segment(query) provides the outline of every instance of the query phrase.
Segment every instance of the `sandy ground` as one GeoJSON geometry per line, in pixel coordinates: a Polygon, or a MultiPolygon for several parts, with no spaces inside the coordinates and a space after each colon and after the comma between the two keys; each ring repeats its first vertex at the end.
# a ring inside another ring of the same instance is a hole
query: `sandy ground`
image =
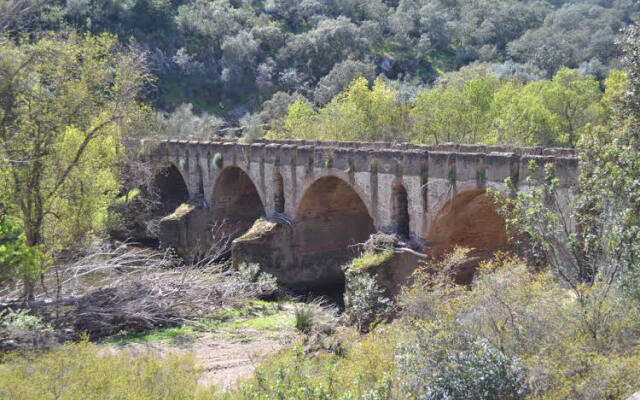
{"type": "Polygon", "coordinates": [[[215,385],[221,390],[226,390],[232,387],[240,380],[250,378],[254,370],[265,357],[286,347],[290,347],[302,340],[301,335],[292,328],[282,329],[268,329],[260,330],[244,327],[240,329],[224,329],[176,338],[172,340],[155,340],[143,342],[132,342],[122,346],[109,345],[109,351],[119,351],[123,349],[128,349],[134,353],[152,350],[162,354],[191,351],[195,355],[197,367],[201,369],[199,383],[205,386],[215,385]]]}
{"type": "Polygon", "coordinates": [[[250,377],[254,369],[261,362],[264,357],[290,345],[297,340],[297,335],[290,331],[250,331],[244,330],[241,339],[231,340],[227,338],[221,338],[219,334],[206,334],[196,340],[192,347],[197,363],[203,370],[200,382],[205,385],[214,384],[223,390],[228,389],[241,379],[250,377]]]}

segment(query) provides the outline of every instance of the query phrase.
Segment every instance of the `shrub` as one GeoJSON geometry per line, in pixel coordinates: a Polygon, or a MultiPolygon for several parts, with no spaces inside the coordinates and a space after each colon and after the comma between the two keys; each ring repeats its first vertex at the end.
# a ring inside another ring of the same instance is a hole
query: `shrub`
{"type": "Polygon", "coordinates": [[[350,274],[347,279],[344,297],[345,307],[345,312],[351,322],[362,332],[367,332],[371,326],[383,320],[390,318],[393,313],[394,307],[392,300],[386,296],[384,290],[380,288],[374,277],[365,272],[365,273],[350,274]]]}
{"type": "Polygon", "coordinates": [[[193,355],[188,354],[184,355],[170,354],[162,357],[151,351],[135,355],[129,351],[112,352],[86,341],[75,344],[68,344],[43,354],[31,354],[27,356],[11,355],[6,357],[0,367],[0,398],[11,398],[27,400],[54,399],[87,399],[118,399],[127,400],[150,399],[192,399],[197,396],[196,371],[193,355]]]}
{"type": "Polygon", "coordinates": [[[217,153],[214,155],[213,162],[213,166],[217,169],[222,169],[223,165],[223,160],[222,155],[221,153],[217,153]]]}
{"type": "Polygon", "coordinates": [[[509,400],[523,399],[527,393],[528,389],[526,380],[527,376],[526,369],[516,361],[507,357],[498,350],[490,346],[485,342],[475,342],[467,351],[455,352],[449,356],[448,365],[441,365],[424,393],[417,398],[424,400],[438,400],[442,399],[459,400],[490,400],[494,399],[509,400]]]}
{"type": "Polygon", "coordinates": [[[276,278],[271,274],[261,271],[260,265],[256,263],[243,263],[238,266],[236,277],[236,279],[240,284],[244,284],[259,296],[267,296],[276,292],[278,288],[276,278]]]}
{"type": "Polygon", "coordinates": [[[309,333],[313,327],[314,321],[314,315],[313,310],[309,307],[300,307],[295,310],[295,328],[299,331],[305,333],[309,333]]]}
{"type": "Polygon", "coordinates": [[[24,309],[16,311],[10,309],[0,310],[0,351],[13,350],[27,348],[45,348],[55,344],[55,335],[52,329],[48,324],[44,323],[40,317],[30,314],[28,310],[24,309]]]}

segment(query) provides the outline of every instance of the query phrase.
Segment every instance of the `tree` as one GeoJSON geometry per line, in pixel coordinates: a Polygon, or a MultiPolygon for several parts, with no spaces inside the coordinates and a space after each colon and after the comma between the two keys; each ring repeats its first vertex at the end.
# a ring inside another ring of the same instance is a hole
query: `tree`
{"type": "Polygon", "coordinates": [[[1,33],[9,29],[14,23],[27,16],[35,13],[52,0],[7,0],[0,3],[0,33],[1,33]]]}
{"type": "Polygon", "coordinates": [[[559,134],[559,127],[557,121],[557,117],[548,110],[540,94],[543,83],[535,82],[524,85],[516,81],[504,84],[496,91],[492,108],[491,124],[490,133],[485,143],[492,144],[537,145],[551,146],[558,144],[559,134]]]}
{"type": "MultiPolygon", "coordinates": [[[[48,34],[33,43],[24,37],[17,42],[7,39],[0,44],[0,182],[2,188],[0,195],[11,213],[18,215],[24,227],[26,245],[34,247],[44,244],[51,250],[82,244],[90,233],[96,231],[104,220],[108,199],[116,194],[118,187],[116,166],[122,150],[121,139],[130,123],[146,113],[146,109],[136,101],[141,88],[150,79],[145,70],[143,55],[133,50],[124,51],[115,37],[106,34],[97,36],[67,31],[55,34],[48,34]]],[[[25,296],[32,297],[32,280],[25,278],[25,296]]]]}
{"type": "Polygon", "coordinates": [[[544,166],[544,175],[542,181],[536,181],[540,166],[532,165],[531,189],[527,192],[519,192],[515,198],[507,199],[504,210],[508,227],[519,234],[514,236],[515,240],[526,239],[531,253],[538,262],[548,262],[564,283],[573,289],[583,310],[586,332],[596,341],[607,331],[607,300],[616,287],[622,289],[631,300],[640,301],[640,111],[637,94],[640,90],[640,32],[635,26],[627,32],[625,44],[627,75],[626,82],[622,83],[619,74],[613,77],[609,88],[613,91],[605,98],[612,108],[609,126],[593,126],[586,130],[578,144],[580,155],[580,176],[574,202],[562,205],[558,200],[559,181],[551,164],[544,166]]]}
{"type": "Polygon", "coordinates": [[[375,66],[371,64],[358,61],[346,60],[334,65],[331,71],[319,81],[314,92],[314,100],[317,104],[322,105],[326,104],[336,95],[342,91],[356,78],[360,76],[366,77],[368,81],[372,81],[375,76],[375,66]]]}
{"type": "Polygon", "coordinates": [[[591,76],[583,76],[576,70],[561,68],[551,81],[544,82],[540,93],[547,109],[556,116],[562,137],[558,138],[559,144],[575,147],[579,139],[581,131],[587,124],[600,122],[601,112],[599,101],[602,94],[597,81],[591,76]]]}
{"type": "Polygon", "coordinates": [[[418,141],[429,143],[450,142],[457,142],[476,143],[485,141],[489,124],[489,113],[493,100],[494,92],[498,84],[497,78],[485,70],[469,69],[456,74],[452,74],[444,77],[435,88],[422,91],[416,98],[411,113],[415,123],[415,134],[418,141]]]}

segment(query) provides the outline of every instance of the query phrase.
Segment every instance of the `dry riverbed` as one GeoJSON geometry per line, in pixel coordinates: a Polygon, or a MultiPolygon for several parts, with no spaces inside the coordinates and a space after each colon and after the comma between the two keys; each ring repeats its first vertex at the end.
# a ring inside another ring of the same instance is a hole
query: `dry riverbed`
{"type": "Polygon", "coordinates": [[[254,370],[266,356],[301,342],[302,336],[295,328],[295,309],[300,305],[292,302],[268,302],[253,300],[246,308],[229,310],[219,313],[212,318],[174,328],[159,329],[133,335],[119,336],[104,343],[112,351],[127,349],[137,351],[155,350],[165,354],[171,352],[193,352],[197,365],[201,369],[200,382],[205,385],[215,385],[222,390],[229,389],[240,380],[250,377],[254,370]]]}

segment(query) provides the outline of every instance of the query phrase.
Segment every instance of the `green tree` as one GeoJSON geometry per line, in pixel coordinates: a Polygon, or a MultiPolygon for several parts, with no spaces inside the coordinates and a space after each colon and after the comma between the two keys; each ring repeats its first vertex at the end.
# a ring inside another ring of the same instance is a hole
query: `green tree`
{"type": "MultiPolygon", "coordinates": [[[[20,216],[27,246],[45,245],[53,250],[83,243],[90,233],[99,228],[104,219],[108,202],[118,189],[116,167],[123,149],[120,141],[128,126],[147,112],[137,101],[139,91],[148,80],[142,55],[134,50],[125,51],[113,35],[92,36],[66,31],[58,34],[47,34],[37,41],[29,41],[26,37],[16,41],[5,38],[0,42],[0,171],[1,198],[11,213],[20,216]]],[[[25,295],[32,296],[31,280],[25,280],[25,295]]]]}
{"type": "Polygon", "coordinates": [[[344,91],[333,98],[325,107],[315,110],[312,105],[302,99],[298,99],[290,105],[281,132],[270,132],[267,137],[289,137],[314,140],[322,139],[329,140],[400,141],[404,139],[409,129],[408,112],[406,105],[398,100],[396,91],[381,79],[376,79],[371,89],[366,78],[361,76],[352,81],[344,91]]]}
{"type": "Polygon", "coordinates": [[[591,75],[583,76],[576,70],[572,70],[565,67],[558,71],[551,81],[544,82],[540,93],[547,109],[556,116],[561,136],[558,138],[559,144],[575,147],[580,137],[581,130],[588,124],[600,123],[601,111],[599,102],[602,95],[597,81],[591,75]]]}
{"type": "Polygon", "coordinates": [[[553,145],[557,143],[559,127],[556,118],[547,108],[540,94],[542,82],[534,82],[524,85],[516,81],[512,81],[505,84],[496,91],[492,105],[490,133],[486,140],[487,144],[538,145],[553,145]]]}
{"type": "Polygon", "coordinates": [[[463,80],[464,76],[449,77],[435,88],[422,91],[415,100],[411,114],[414,120],[415,136],[417,141],[427,143],[454,142],[463,143],[476,143],[485,141],[490,123],[489,114],[493,100],[494,93],[499,83],[496,77],[482,70],[479,77],[477,71],[470,71],[474,76],[467,80],[463,80]]]}

